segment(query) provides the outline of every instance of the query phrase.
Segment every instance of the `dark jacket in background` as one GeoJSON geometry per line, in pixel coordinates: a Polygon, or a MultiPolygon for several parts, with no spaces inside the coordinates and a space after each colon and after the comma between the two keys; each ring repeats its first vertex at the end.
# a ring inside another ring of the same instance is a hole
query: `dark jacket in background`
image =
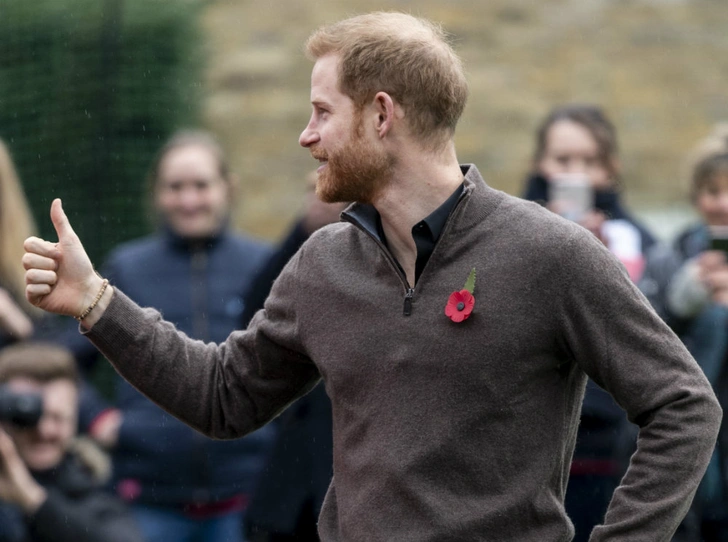
{"type": "MultiPolygon", "coordinates": [[[[127,499],[145,503],[171,505],[212,502],[250,493],[262,468],[276,430],[271,425],[240,440],[225,442],[212,440],[194,431],[148,400],[115,374],[115,405],[124,413],[118,444],[114,451],[114,476],[118,492],[127,499]]],[[[207,342],[223,342],[233,329],[239,328],[244,305],[244,295],[259,267],[271,253],[268,245],[225,231],[217,237],[194,246],[169,232],[150,236],[121,245],[111,253],[103,269],[103,275],[143,306],[155,307],[188,336],[207,342]]],[[[74,329],[70,345],[83,365],[88,367],[98,356],[97,350],[74,329]]],[[[90,400],[87,393],[82,401],[82,425],[88,425],[106,406],[90,400]]]]}
{"type": "MultiPolygon", "coordinates": [[[[319,384],[308,394],[301,398],[280,416],[279,433],[259,485],[254,493],[246,515],[246,524],[251,539],[274,540],[289,539],[301,542],[317,540],[316,523],[333,473],[332,460],[333,451],[331,405],[323,384],[319,384]]],[[[243,315],[243,329],[247,325],[257,311],[262,308],[275,279],[309,236],[300,220],[294,226],[255,278],[246,299],[243,315]]]]}
{"type": "Polygon", "coordinates": [[[102,489],[103,479],[83,452],[69,452],[60,465],[52,470],[33,474],[35,478],[47,491],[48,498],[32,516],[25,516],[19,508],[0,502],[0,542],[143,542],[131,515],[120,500],[102,489]]]}

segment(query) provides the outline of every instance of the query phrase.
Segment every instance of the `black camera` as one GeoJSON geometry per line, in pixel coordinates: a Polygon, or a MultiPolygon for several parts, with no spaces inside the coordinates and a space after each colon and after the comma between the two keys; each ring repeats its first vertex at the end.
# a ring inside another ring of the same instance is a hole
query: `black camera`
{"type": "Polygon", "coordinates": [[[0,421],[8,422],[20,427],[34,427],[40,419],[43,413],[43,400],[41,395],[36,393],[19,393],[12,391],[6,386],[0,385],[0,421]]]}

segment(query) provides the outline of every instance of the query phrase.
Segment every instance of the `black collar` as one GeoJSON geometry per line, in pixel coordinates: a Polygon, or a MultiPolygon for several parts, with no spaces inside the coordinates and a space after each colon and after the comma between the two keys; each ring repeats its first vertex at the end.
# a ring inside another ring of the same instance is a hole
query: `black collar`
{"type": "MultiPolygon", "coordinates": [[[[429,259],[448,219],[464,190],[464,185],[462,182],[457,188],[436,210],[413,226],[412,232],[413,239],[417,248],[417,256],[415,272],[415,280],[418,279],[429,259]]],[[[372,204],[358,204],[346,211],[351,216],[372,236],[388,248],[386,237],[383,230],[380,214],[372,204]]],[[[464,176],[467,172],[468,167],[461,167],[464,176]]]]}

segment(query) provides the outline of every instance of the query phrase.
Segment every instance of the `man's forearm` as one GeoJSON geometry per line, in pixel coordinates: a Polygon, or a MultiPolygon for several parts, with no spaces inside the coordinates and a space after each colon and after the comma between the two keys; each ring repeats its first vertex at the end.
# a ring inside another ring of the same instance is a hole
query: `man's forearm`
{"type": "MultiPolygon", "coordinates": [[[[266,341],[255,341],[255,330],[233,335],[222,345],[208,344],[193,340],[178,332],[171,323],[163,321],[159,312],[140,308],[117,289],[103,315],[87,333],[88,337],[131,384],[163,408],[197,430],[214,438],[238,438],[258,428],[276,415],[288,404],[311,389],[320,377],[313,363],[302,362],[302,356],[286,348],[278,347],[276,339],[266,335],[266,341]],[[260,371],[260,365],[268,365],[264,375],[260,371]],[[292,355],[297,362],[290,362],[292,355]]],[[[289,345],[291,340],[280,340],[289,345]]]]}
{"type": "Polygon", "coordinates": [[[614,495],[606,514],[604,524],[595,528],[590,542],[613,540],[627,541],[656,540],[670,540],[673,532],[687,511],[713,451],[717,432],[721,422],[721,411],[714,397],[708,393],[691,395],[687,390],[684,396],[650,415],[650,419],[641,426],[637,450],[633,456],[628,470],[614,495]],[[691,435],[681,437],[669,434],[678,425],[694,428],[691,435]],[[682,419],[682,424],[675,422],[682,419]]]}

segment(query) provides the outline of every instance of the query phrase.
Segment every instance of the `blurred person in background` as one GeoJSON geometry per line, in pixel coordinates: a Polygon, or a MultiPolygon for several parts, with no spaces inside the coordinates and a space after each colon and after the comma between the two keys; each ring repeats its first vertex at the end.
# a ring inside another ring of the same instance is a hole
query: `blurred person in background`
{"type": "Polygon", "coordinates": [[[23,243],[27,236],[35,234],[35,225],[7,147],[0,140],[0,348],[10,343],[30,337],[35,329],[32,317],[41,314],[25,300],[24,291],[25,286],[24,269],[17,262],[24,252],[23,243]]]}
{"type": "MultiPolygon", "coordinates": [[[[684,342],[716,390],[724,409],[728,404],[728,384],[726,370],[726,359],[728,355],[728,263],[726,259],[728,248],[728,124],[719,124],[712,134],[698,144],[691,154],[690,198],[701,219],[679,234],[669,246],[657,245],[648,254],[646,270],[639,286],[659,313],[684,342]]],[[[728,493],[726,484],[728,436],[722,428],[717,446],[690,512],[681,527],[675,540],[694,542],[707,541],[728,541],[728,493]]]]}
{"type": "MultiPolygon", "coordinates": [[[[220,145],[208,132],[184,131],[174,135],[161,149],[150,171],[150,186],[160,231],[150,236],[123,244],[112,251],[102,270],[112,283],[126,291],[139,304],[156,308],[191,338],[220,343],[239,325],[244,306],[244,295],[261,264],[271,255],[268,245],[233,232],[229,224],[236,182],[220,145]]],[[[233,442],[214,441],[200,434],[162,410],[117,376],[113,409],[96,400],[83,401],[82,423],[96,440],[113,452],[116,491],[130,503],[148,542],[189,541],[240,542],[243,514],[275,433],[273,425],[233,442]]],[[[75,324],[67,339],[82,364],[88,367],[98,356],[97,349],[77,333],[75,324]]]]}
{"type": "MultiPolygon", "coordinates": [[[[654,237],[628,213],[621,202],[619,186],[620,170],[616,130],[601,108],[586,104],[569,104],[552,109],[537,129],[532,171],[526,183],[524,198],[541,203],[552,210],[579,223],[593,233],[625,266],[633,281],[639,280],[645,265],[645,252],[656,243],[654,237]]],[[[626,468],[633,445],[635,431],[629,424],[624,412],[604,390],[589,379],[587,387],[565,501],[566,509],[575,526],[575,542],[587,542],[594,526],[602,522],[610,500],[626,468]]]]}
{"type": "MultiPolygon", "coordinates": [[[[265,468],[265,473],[253,495],[246,519],[250,540],[256,542],[315,542],[319,540],[316,526],[326,492],[331,481],[333,451],[331,405],[324,386],[322,382],[285,411],[279,418],[279,432],[265,468]]],[[[322,202],[315,194],[315,172],[308,176],[309,190],[306,195],[304,211],[253,281],[245,302],[241,328],[245,328],[258,310],[262,309],[273,283],[288,262],[313,232],[326,225],[337,221],[346,204],[322,202]]]]}
{"type": "Polygon", "coordinates": [[[48,343],[25,342],[6,347],[0,353],[0,385],[18,395],[37,394],[42,398],[42,414],[35,424],[24,427],[5,421],[0,424],[0,542],[141,542],[142,538],[129,511],[123,502],[103,489],[110,473],[109,459],[93,442],[77,438],[76,425],[78,402],[78,373],[72,354],[64,348],[48,343]]]}
{"type": "Polygon", "coordinates": [[[626,267],[633,281],[639,280],[644,266],[644,255],[655,242],[653,235],[626,210],[621,200],[620,181],[620,168],[616,131],[613,124],[599,106],[585,104],[568,104],[553,109],[537,129],[535,150],[532,162],[532,172],[526,182],[523,197],[528,200],[540,202],[557,213],[567,215],[571,212],[574,219],[597,236],[626,267]],[[584,207],[574,210],[572,204],[584,207]],[[569,185],[560,191],[559,185],[569,185]],[[583,200],[576,203],[573,198],[583,200]]]}

